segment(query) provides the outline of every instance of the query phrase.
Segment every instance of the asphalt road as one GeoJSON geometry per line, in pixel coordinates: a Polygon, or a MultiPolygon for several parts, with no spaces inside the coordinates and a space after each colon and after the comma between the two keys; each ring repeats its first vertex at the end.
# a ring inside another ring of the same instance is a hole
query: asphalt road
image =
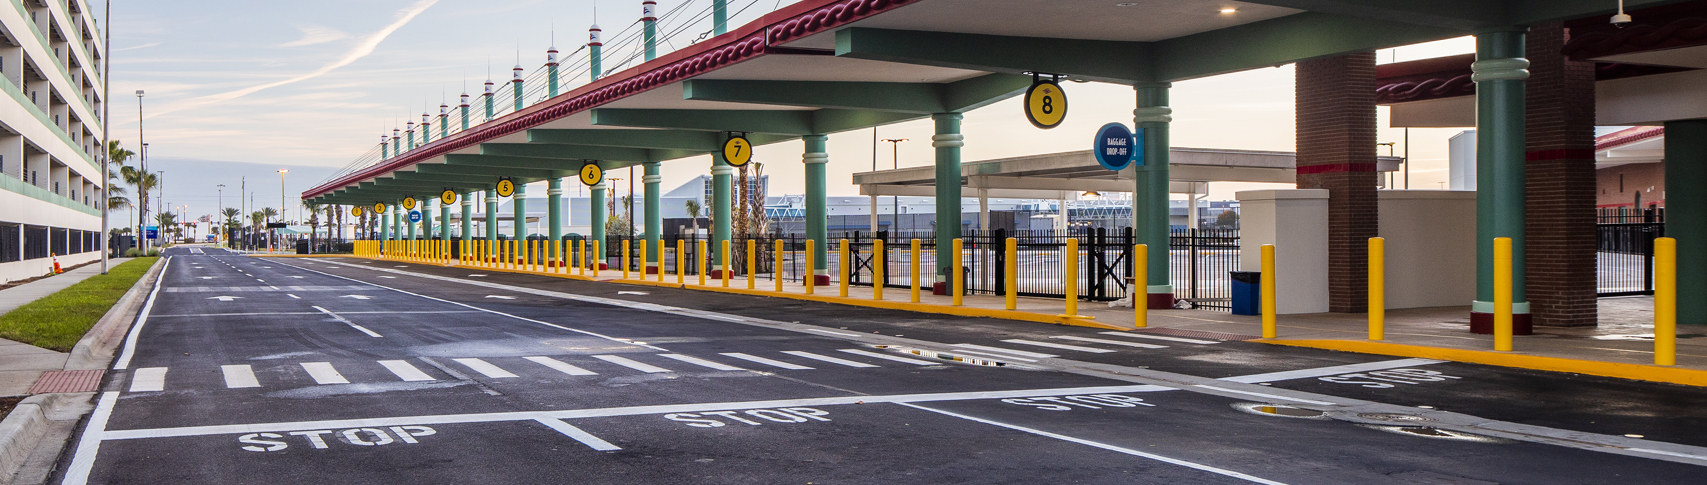
{"type": "Polygon", "coordinates": [[[173,248],[158,289],[107,377],[95,411],[62,458],[54,479],[66,483],[900,483],[1701,483],[1707,475],[1707,393],[1695,388],[1431,361],[1281,347],[1238,341],[1238,337],[1125,332],[901,312],[666,288],[612,285],[517,274],[358,259],[267,259],[228,254],[216,249],[173,248]]]}

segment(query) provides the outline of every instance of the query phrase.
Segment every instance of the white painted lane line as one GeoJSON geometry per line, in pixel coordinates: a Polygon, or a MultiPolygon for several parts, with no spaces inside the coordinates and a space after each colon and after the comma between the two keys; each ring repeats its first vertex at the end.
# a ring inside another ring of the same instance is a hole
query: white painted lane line
{"type": "Polygon", "coordinates": [[[164,367],[137,368],[133,373],[130,392],[156,392],[164,390],[164,379],[167,372],[168,368],[164,367]]]}
{"type": "Polygon", "coordinates": [[[622,449],[616,446],[559,419],[541,418],[536,421],[594,449],[600,451],[615,451],[622,449]]]}
{"type": "Polygon", "coordinates": [[[106,437],[106,427],[119,394],[116,390],[103,393],[91,416],[90,420],[80,439],[76,450],[61,483],[63,485],[82,485],[86,484],[101,443],[106,437]]]}
{"type": "Polygon", "coordinates": [[[582,368],[547,357],[539,356],[531,356],[524,359],[546,366],[546,367],[571,375],[577,376],[598,375],[595,373],[582,368]]]}
{"type": "Polygon", "coordinates": [[[1266,485],[1286,485],[1286,484],[1212,466],[1177,459],[1108,444],[1044,431],[965,415],[902,402],[898,404],[908,407],[996,426],[1013,430],[1061,440],[1181,466],[1266,485]]]}
{"type": "Polygon", "coordinates": [[[592,357],[636,370],[649,373],[654,373],[671,372],[670,370],[636,361],[623,357],[612,355],[594,355],[592,357]]]}
{"type": "Polygon", "coordinates": [[[1111,353],[1116,351],[1111,350],[1071,345],[1036,341],[1021,339],[1007,339],[1002,342],[1053,348],[1094,353],[1111,353]]]}
{"type": "Polygon", "coordinates": [[[1071,336],[1051,336],[1052,339],[1059,339],[1088,342],[1148,349],[1159,349],[1166,348],[1169,346],[1132,342],[1128,342],[1105,339],[1083,337],[1071,336]]]}
{"type": "Polygon", "coordinates": [[[227,388],[250,388],[261,387],[250,365],[223,365],[222,368],[223,375],[227,388]]]}
{"type": "Polygon", "coordinates": [[[347,384],[350,382],[343,376],[328,362],[310,362],[300,364],[304,369],[317,383],[322,385],[331,384],[347,384]]]}
{"type": "Polygon", "coordinates": [[[810,370],[814,368],[775,360],[751,355],[743,353],[722,353],[722,355],[785,369],[798,370],[810,370]]]}
{"type": "MultiPolygon", "coordinates": [[[[118,370],[127,369],[134,354],[134,350],[139,336],[151,313],[152,308],[161,289],[164,285],[164,278],[157,278],[154,289],[150,293],[149,297],[125,341],[123,350],[115,362],[113,369],[118,370]]],[[[173,258],[168,257],[162,267],[161,271],[162,275],[168,270],[173,258]]]]}
{"type": "Polygon", "coordinates": [[[1178,342],[1207,345],[1221,343],[1217,341],[1203,340],[1142,334],[1130,332],[1099,332],[1100,334],[1117,336],[1131,338],[1138,338],[1178,342]]]}
{"type": "Polygon", "coordinates": [[[745,369],[686,355],[676,354],[659,354],[659,356],[718,370],[727,371],[744,371],[745,369]]]}
{"type": "Polygon", "coordinates": [[[1374,371],[1406,367],[1436,364],[1446,362],[1438,360],[1415,358],[1375,362],[1277,372],[1222,378],[1218,380],[1245,383],[1259,383],[1327,376],[1350,373],[1374,371]]]}
{"type": "Polygon", "coordinates": [[[377,362],[386,368],[404,381],[431,381],[436,379],[403,360],[383,360],[377,362]]]}
{"type": "Polygon", "coordinates": [[[339,315],[323,308],[319,306],[311,306],[315,309],[343,323],[372,337],[383,337],[379,334],[362,326],[355,324],[339,315]]]}
{"type": "Polygon", "coordinates": [[[966,350],[956,350],[952,352],[942,352],[951,355],[969,355],[974,357],[978,357],[986,359],[993,359],[1003,361],[1037,362],[1037,359],[1030,359],[1008,355],[966,350]]]}
{"type": "Polygon", "coordinates": [[[879,366],[828,356],[801,351],[783,351],[782,353],[815,360],[846,366],[860,368],[874,368],[879,366]]]}
{"type": "Polygon", "coordinates": [[[914,359],[857,349],[839,349],[840,352],[893,361],[917,365],[941,365],[937,362],[914,359]]]}
{"type": "Polygon", "coordinates": [[[473,370],[491,378],[509,378],[518,377],[517,375],[496,366],[478,358],[455,358],[453,360],[468,367],[473,370]]]}
{"type": "Polygon", "coordinates": [[[998,354],[996,355],[1007,354],[1036,358],[1051,358],[1058,357],[1057,355],[993,347],[962,343],[964,344],[955,344],[954,347],[975,349],[998,354]]]}
{"type": "Polygon", "coordinates": [[[1205,385],[1195,385],[1195,387],[1230,393],[1290,401],[1310,404],[1325,405],[1338,405],[1335,403],[1288,397],[1270,394],[1243,391],[1205,385]]]}

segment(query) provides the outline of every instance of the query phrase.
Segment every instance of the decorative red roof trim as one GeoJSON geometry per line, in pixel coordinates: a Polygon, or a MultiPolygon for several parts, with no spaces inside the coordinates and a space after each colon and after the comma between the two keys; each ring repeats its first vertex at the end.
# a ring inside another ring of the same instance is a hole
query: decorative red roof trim
{"type": "Polygon", "coordinates": [[[377,176],[454,151],[527,129],[651,89],[764,55],[769,46],[801,38],[902,6],[919,0],[807,0],[766,15],[758,20],[729,33],[679,50],[572,91],[551,101],[530,106],[467,131],[424,145],[393,159],[355,172],[301,193],[304,199],[320,196],[361,180],[377,176]]]}
{"type": "Polygon", "coordinates": [[[1665,131],[1663,127],[1635,127],[1597,137],[1595,151],[1605,150],[1652,138],[1663,136],[1665,131]]]}

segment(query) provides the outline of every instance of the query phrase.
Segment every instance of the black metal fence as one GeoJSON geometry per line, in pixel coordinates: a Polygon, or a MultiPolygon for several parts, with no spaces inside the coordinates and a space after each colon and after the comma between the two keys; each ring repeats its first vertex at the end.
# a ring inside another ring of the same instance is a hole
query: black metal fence
{"type": "Polygon", "coordinates": [[[1170,239],[1169,274],[1177,304],[1180,308],[1202,308],[1231,311],[1231,287],[1230,272],[1240,270],[1240,235],[1237,229],[1179,229],[1172,232],[1170,239]]]}
{"type": "Polygon", "coordinates": [[[1597,296],[1653,295],[1653,289],[1654,238],[1664,237],[1664,223],[1615,223],[1611,224],[1599,224],[1597,228],[1597,296]]]}

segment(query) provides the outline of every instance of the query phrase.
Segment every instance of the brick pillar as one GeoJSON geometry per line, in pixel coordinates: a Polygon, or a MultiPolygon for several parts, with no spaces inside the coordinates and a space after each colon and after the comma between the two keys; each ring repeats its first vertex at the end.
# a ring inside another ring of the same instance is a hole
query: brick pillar
{"type": "Polygon", "coordinates": [[[1597,322],[1595,205],[1596,201],[1595,140],[1595,69],[1593,63],[1568,61],[1560,50],[1570,34],[1559,22],[1532,26],[1527,38],[1526,56],[1531,63],[1526,95],[1526,255],[1527,295],[1534,324],[1546,326],[1594,326],[1597,322]]]}
{"type": "Polygon", "coordinates": [[[1329,307],[1332,312],[1360,313],[1367,310],[1367,240],[1378,235],[1376,117],[1375,53],[1366,52],[1300,62],[1296,66],[1296,113],[1297,187],[1301,189],[1327,189],[1329,193],[1329,307]]]}

